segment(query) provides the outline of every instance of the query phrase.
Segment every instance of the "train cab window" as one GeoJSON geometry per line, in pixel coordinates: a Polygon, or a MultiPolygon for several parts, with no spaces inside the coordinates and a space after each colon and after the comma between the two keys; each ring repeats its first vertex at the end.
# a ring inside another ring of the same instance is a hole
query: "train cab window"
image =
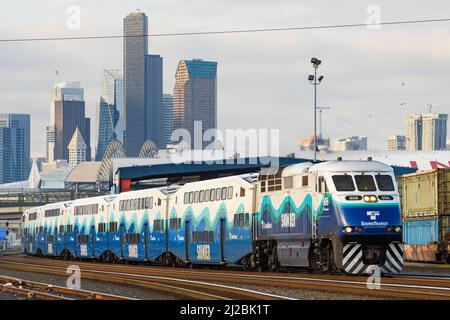
{"type": "Polygon", "coordinates": [[[359,191],[377,191],[376,186],[373,178],[372,175],[355,175],[355,180],[359,191]]]}
{"type": "Polygon", "coordinates": [[[355,186],[353,182],[352,176],[348,175],[333,175],[332,178],[334,184],[337,191],[355,191],[355,186]]]}
{"type": "Polygon", "coordinates": [[[308,175],[304,175],[303,177],[302,175],[302,187],[307,187],[309,183],[308,175]]]}
{"type": "Polygon", "coordinates": [[[199,193],[199,202],[203,202],[204,200],[204,190],[201,190],[199,193]]]}
{"type": "Polygon", "coordinates": [[[228,188],[227,195],[227,199],[232,199],[233,195],[233,187],[231,186],[229,187],[228,188]]]}
{"type": "Polygon", "coordinates": [[[385,175],[377,174],[379,175],[375,175],[376,183],[377,181],[378,189],[381,191],[395,191],[393,181],[390,175],[385,175]]]}
{"type": "Polygon", "coordinates": [[[205,190],[205,200],[203,201],[207,202],[210,201],[210,193],[211,193],[209,189],[207,190],[205,190]]]}
{"type": "Polygon", "coordinates": [[[285,177],[284,180],[284,187],[285,189],[289,189],[293,188],[293,176],[288,176],[290,177],[285,177]]]}
{"type": "Polygon", "coordinates": [[[245,189],[241,187],[240,190],[240,197],[245,197],[245,189]]]}

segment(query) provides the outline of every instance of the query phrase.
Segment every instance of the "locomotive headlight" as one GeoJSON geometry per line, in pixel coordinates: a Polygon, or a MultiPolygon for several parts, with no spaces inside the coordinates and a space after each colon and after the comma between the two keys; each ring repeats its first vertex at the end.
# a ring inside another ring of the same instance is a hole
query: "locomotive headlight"
{"type": "Polygon", "coordinates": [[[394,228],[395,232],[401,232],[402,230],[401,226],[397,226],[394,228]]]}
{"type": "Polygon", "coordinates": [[[348,233],[352,233],[353,231],[353,227],[348,226],[343,229],[344,231],[344,232],[348,233]]]}
{"type": "Polygon", "coordinates": [[[378,200],[376,196],[374,195],[365,195],[363,198],[364,201],[367,202],[377,202],[378,200]]]}

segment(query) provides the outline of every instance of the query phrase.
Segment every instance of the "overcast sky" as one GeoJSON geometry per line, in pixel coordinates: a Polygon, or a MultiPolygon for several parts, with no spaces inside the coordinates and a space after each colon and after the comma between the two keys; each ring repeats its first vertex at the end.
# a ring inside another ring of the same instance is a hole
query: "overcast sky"
{"type": "MultiPolygon", "coordinates": [[[[181,59],[199,58],[218,61],[218,92],[219,128],[280,128],[281,153],[295,152],[299,138],[312,134],[313,88],[306,79],[313,70],[309,61],[313,55],[323,60],[320,72],[326,77],[318,90],[318,104],[332,109],[323,113],[324,135],[333,139],[353,135],[368,135],[369,149],[387,149],[387,137],[392,134],[402,134],[404,130],[403,119],[407,113],[426,111],[425,104],[430,101],[436,103],[435,111],[448,113],[450,104],[450,21],[426,24],[383,26],[378,31],[366,28],[313,30],[244,34],[149,38],[149,53],[161,54],[164,59],[164,92],[172,93],[177,62],[181,59]]],[[[154,0],[148,1],[94,0],[3,0],[0,15],[0,38],[101,35],[121,35],[123,19],[129,12],[139,8],[149,16],[149,33],[183,32],[358,23],[365,23],[368,18],[367,8],[374,4],[381,9],[381,21],[450,18],[450,2],[444,0],[372,1],[359,0],[347,1],[241,0],[154,0]],[[81,7],[81,29],[70,30],[66,25],[69,15],[66,11],[71,4],[81,7]]],[[[45,127],[48,123],[50,91],[54,83],[54,69],[60,72],[60,81],[80,80],[85,91],[87,113],[95,124],[95,110],[99,100],[101,72],[105,68],[122,68],[123,56],[122,39],[47,42],[0,43],[0,112],[30,113],[32,121],[32,153],[45,153],[45,127]]],[[[96,135],[93,134],[91,145],[96,146],[96,135]]]]}

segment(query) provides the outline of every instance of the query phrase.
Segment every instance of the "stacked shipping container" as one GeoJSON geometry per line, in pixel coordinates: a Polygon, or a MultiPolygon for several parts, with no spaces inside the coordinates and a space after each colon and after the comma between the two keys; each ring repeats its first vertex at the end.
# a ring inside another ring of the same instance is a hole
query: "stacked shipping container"
{"type": "Polygon", "coordinates": [[[415,261],[444,262],[448,259],[450,232],[449,226],[450,220],[450,169],[436,169],[434,170],[405,175],[398,178],[399,191],[401,196],[401,202],[403,218],[403,234],[405,246],[405,259],[415,261]]]}

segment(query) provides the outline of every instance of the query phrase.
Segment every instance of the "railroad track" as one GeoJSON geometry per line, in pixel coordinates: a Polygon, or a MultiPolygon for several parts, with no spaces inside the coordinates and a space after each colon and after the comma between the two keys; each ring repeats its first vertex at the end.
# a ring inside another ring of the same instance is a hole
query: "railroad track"
{"type": "MultiPolygon", "coordinates": [[[[216,287],[209,297],[213,299],[224,298],[268,299],[287,298],[274,295],[259,297],[248,291],[246,297],[235,296],[228,288],[230,283],[246,284],[256,286],[301,289],[342,293],[390,298],[421,299],[450,299],[450,278],[402,275],[398,276],[381,277],[380,289],[368,289],[365,277],[311,274],[265,273],[228,271],[219,271],[200,269],[188,269],[109,264],[36,258],[27,257],[4,257],[0,259],[0,268],[10,265],[11,268],[24,268],[28,266],[28,270],[36,272],[44,266],[47,272],[49,267],[66,269],[68,265],[75,264],[79,266],[84,277],[95,274],[103,276],[106,282],[111,275],[116,275],[118,282],[122,281],[129,284],[150,283],[157,284],[183,286],[195,286],[198,292],[205,283],[210,287],[226,284],[224,288],[216,287]]],[[[209,298],[198,294],[190,297],[197,299],[209,298]]]]}
{"type": "MultiPolygon", "coordinates": [[[[274,300],[284,299],[289,300],[289,297],[221,284],[195,280],[170,277],[166,276],[145,275],[134,273],[130,273],[89,268],[90,264],[81,266],[77,264],[80,268],[82,273],[82,278],[86,279],[132,285],[168,292],[186,298],[206,300],[274,300]]],[[[13,261],[7,261],[2,259],[0,262],[0,269],[9,269],[28,272],[42,273],[44,268],[46,274],[52,274],[67,277],[66,268],[74,263],[60,265],[61,261],[50,260],[51,264],[13,261]]]]}
{"type": "Polygon", "coordinates": [[[72,289],[64,287],[38,282],[31,281],[2,275],[0,275],[0,291],[24,297],[27,299],[46,300],[74,300],[78,299],[89,300],[134,300],[127,297],[102,293],[92,291],[72,289]]]}

